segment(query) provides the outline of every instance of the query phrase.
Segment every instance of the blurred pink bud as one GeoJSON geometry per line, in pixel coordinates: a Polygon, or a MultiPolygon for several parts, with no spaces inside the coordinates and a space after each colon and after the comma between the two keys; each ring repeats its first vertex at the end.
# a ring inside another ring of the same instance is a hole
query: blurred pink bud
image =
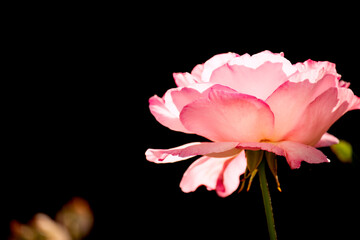
{"type": "Polygon", "coordinates": [[[68,203],[58,212],[56,216],[56,220],[67,228],[74,240],[75,239],[80,239],[88,235],[93,225],[94,219],[92,211],[87,201],[79,197],[75,197],[68,203]]]}

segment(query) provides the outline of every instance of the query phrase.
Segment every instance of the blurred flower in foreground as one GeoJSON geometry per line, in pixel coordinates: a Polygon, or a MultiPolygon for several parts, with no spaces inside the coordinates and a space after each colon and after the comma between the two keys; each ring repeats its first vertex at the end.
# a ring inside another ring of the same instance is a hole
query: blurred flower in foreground
{"type": "Polygon", "coordinates": [[[338,144],[335,144],[330,147],[331,149],[341,162],[346,163],[352,163],[352,153],[353,155],[352,145],[348,142],[344,140],[340,140],[338,144]]]}
{"type": "Polygon", "coordinates": [[[72,236],[72,238],[76,240],[85,237],[90,231],[94,220],[92,212],[88,203],[84,199],[78,198],[74,198],[59,211],[56,216],[56,220],[67,228],[72,236]]]}
{"type": "Polygon", "coordinates": [[[56,214],[56,222],[48,216],[42,213],[36,214],[29,224],[22,224],[16,221],[12,221],[10,225],[12,236],[8,239],[13,240],[79,240],[86,236],[91,230],[94,220],[92,212],[87,202],[80,198],[74,198],[68,203],[56,214]]]}
{"type": "Polygon", "coordinates": [[[34,217],[29,225],[26,225],[19,223],[16,221],[11,222],[11,230],[13,235],[10,240],[44,240],[71,240],[70,234],[65,227],[51,219],[50,217],[41,213],[37,213],[34,217]]]}

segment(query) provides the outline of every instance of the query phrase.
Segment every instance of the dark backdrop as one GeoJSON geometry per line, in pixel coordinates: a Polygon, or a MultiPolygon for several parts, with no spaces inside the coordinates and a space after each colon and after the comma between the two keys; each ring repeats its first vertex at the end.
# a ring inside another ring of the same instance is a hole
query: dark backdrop
{"type": "MultiPolygon", "coordinates": [[[[30,220],[35,213],[42,212],[53,216],[72,196],[80,196],[88,200],[95,214],[95,224],[89,239],[121,238],[126,234],[159,238],[212,236],[263,239],[267,237],[266,222],[257,178],[249,192],[236,193],[223,199],[201,187],[194,193],[186,194],[180,191],[179,185],[182,175],[194,159],[173,164],[157,165],[146,161],[144,154],[147,148],[170,148],[203,138],[171,131],[159,124],[148,111],[148,99],[155,94],[161,96],[170,88],[176,87],[171,73],[191,71],[196,64],[204,62],[215,54],[229,52],[254,54],[264,50],[283,53],[293,63],[309,59],[335,62],[344,80],[349,81],[354,92],[360,96],[360,82],[358,74],[359,36],[348,23],[354,23],[356,19],[320,18],[313,12],[304,15],[283,17],[278,11],[261,17],[253,8],[251,16],[244,16],[245,9],[226,14],[230,7],[220,15],[215,11],[206,16],[197,16],[201,12],[190,8],[174,12],[175,5],[163,11],[152,11],[138,12],[129,19],[118,18],[119,12],[114,15],[99,11],[86,11],[79,7],[69,20],[69,15],[59,14],[50,22],[52,11],[45,18],[34,15],[17,23],[9,40],[7,66],[9,74],[4,81],[4,137],[1,173],[1,237],[8,235],[9,221],[16,219],[24,223],[30,220]]],[[[328,148],[322,149],[332,161],[328,164],[312,165],[304,163],[299,170],[290,170],[284,159],[279,159],[279,177],[283,193],[277,192],[273,179],[269,177],[275,217],[279,239],[325,239],[336,234],[346,239],[352,239],[357,230],[360,209],[359,204],[360,143],[358,138],[360,115],[359,111],[346,113],[328,132],[352,143],[356,155],[353,164],[344,164],[338,161],[328,148]]]]}

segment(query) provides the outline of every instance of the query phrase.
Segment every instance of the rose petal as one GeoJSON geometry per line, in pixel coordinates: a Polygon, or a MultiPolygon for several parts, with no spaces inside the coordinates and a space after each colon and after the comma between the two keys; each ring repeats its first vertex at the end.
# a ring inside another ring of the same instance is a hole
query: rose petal
{"type": "Polygon", "coordinates": [[[273,114],[267,104],[260,100],[252,96],[236,93],[227,92],[213,89],[209,94],[208,99],[201,99],[185,106],[180,115],[180,119],[182,123],[188,130],[205,137],[213,141],[222,142],[254,142],[259,141],[270,136],[273,126],[273,114]]]}
{"type": "Polygon", "coordinates": [[[278,54],[274,54],[268,51],[267,51],[251,56],[246,54],[242,56],[233,59],[226,64],[214,70],[211,75],[210,82],[217,83],[230,87],[236,90],[240,93],[251,95],[264,100],[279,86],[283,83],[288,80],[288,76],[296,71],[296,68],[292,66],[290,62],[278,54]]]}
{"type": "Polygon", "coordinates": [[[193,163],[191,165],[184,174],[180,184],[182,191],[187,192],[192,192],[196,190],[199,186],[204,185],[206,186],[208,190],[216,190],[217,194],[222,197],[226,197],[232,193],[236,190],[239,184],[240,180],[240,175],[244,173],[246,168],[246,160],[245,155],[243,150],[241,153],[237,155],[232,157],[214,158],[206,156],[200,158],[193,163]]]}
{"type": "Polygon", "coordinates": [[[298,74],[295,74],[290,77],[290,81],[295,82],[300,82],[305,80],[306,79],[311,82],[314,83],[321,79],[326,75],[332,75],[337,79],[339,80],[341,76],[337,73],[335,66],[335,64],[327,61],[314,61],[310,59],[303,63],[299,63],[295,64],[295,66],[298,70],[298,74]]]}
{"type": "Polygon", "coordinates": [[[270,107],[275,117],[274,135],[272,140],[277,141],[283,140],[284,136],[290,131],[291,131],[302,116],[305,110],[312,101],[321,94],[325,91],[332,87],[335,87],[337,83],[336,78],[332,75],[326,75],[320,80],[315,83],[312,83],[307,80],[300,82],[292,82],[288,81],[283,84],[270,95],[266,102],[270,107]]]}
{"type": "MultiPolygon", "coordinates": [[[[201,74],[201,81],[204,82],[209,82],[211,76],[214,70],[220,67],[230,61],[230,60],[235,58],[239,56],[238,54],[234,53],[226,53],[222,54],[219,54],[214,56],[204,63],[203,68],[201,74]]],[[[197,71],[196,69],[195,73],[199,73],[198,69],[197,71]]]]}
{"type": "Polygon", "coordinates": [[[293,170],[300,167],[302,161],[314,164],[317,163],[329,162],[330,161],[322,152],[315,148],[311,146],[295,142],[287,141],[283,141],[281,142],[271,142],[249,143],[241,143],[237,146],[240,148],[252,150],[259,150],[259,149],[275,153],[276,155],[280,155],[285,157],[289,165],[293,170]]]}
{"type": "Polygon", "coordinates": [[[191,72],[191,74],[198,82],[202,82],[201,77],[202,73],[204,69],[204,64],[199,64],[195,66],[191,72]]]}
{"type": "Polygon", "coordinates": [[[241,151],[235,158],[231,160],[224,170],[223,173],[218,180],[216,190],[217,194],[221,197],[226,197],[233,193],[238,187],[240,182],[240,175],[244,174],[246,169],[247,163],[245,155],[245,151],[241,151]]]}
{"type": "Polygon", "coordinates": [[[179,118],[179,114],[177,110],[173,105],[169,106],[169,104],[166,104],[165,100],[157,96],[154,96],[149,99],[149,107],[151,112],[158,122],[174,131],[178,131],[188,133],[192,133],[186,129],[182,124],[179,118]]]}
{"type": "Polygon", "coordinates": [[[186,87],[192,84],[199,83],[199,82],[192,74],[186,73],[173,73],[173,77],[177,86],[180,87],[186,87]]]}
{"type": "Polygon", "coordinates": [[[205,185],[209,191],[211,190],[215,190],[217,185],[217,181],[223,169],[226,162],[231,160],[231,157],[219,158],[215,158],[204,156],[193,162],[184,174],[182,179],[180,183],[180,187],[183,192],[187,193],[195,191],[200,185],[205,185]]]}
{"type": "Polygon", "coordinates": [[[314,146],[315,148],[326,147],[331,146],[331,145],[339,143],[339,139],[332,135],[328,133],[325,133],[321,138],[318,143],[314,146]]]}
{"type": "MultiPolygon", "coordinates": [[[[192,133],[183,126],[179,118],[180,112],[184,106],[193,101],[203,96],[207,96],[209,91],[215,84],[206,83],[202,84],[194,84],[187,87],[181,87],[168,90],[164,95],[162,99],[157,96],[154,96],[149,99],[149,107],[151,112],[158,122],[174,131],[178,131],[186,133],[192,133]]],[[[219,85],[218,85],[213,88],[219,88],[219,85]]],[[[224,90],[224,87],[220,88],[224,90]]]]}
{"type": "Polygon", "coordinates": [[[286,155],[285,156],[289,164],[292,169],[299,168],[301,164],[302,161],[304,161],[311,164],[324,163],[330,162],[330,160],[319,150],[311,146],[295,142],[287,141],[283,141],[285,142],[280,142],[277,146],[281,148],[285,151],[286,155]]]}
{"type": "Polygon", "coordinates": [[[351,95],[348,94],[350,89],[342,88],[339,89],[335,88],[331,88],[326,91],[315,99],[314,101],[310,103],[292,130],[286,135],[285,139],[291,141],[298,142],[313,146],[318,143],[324,133],[326,133],[332,124],[338,119],[347,111],[348,111],[351,99],[351,95]]]}
{"type": "Polygon", "coordinates": [[[169,149],[148,149],[145,154],[148,161],[159,163],[171,163],[187,159],[193,157],[197,155],[209,155],[213,154],[222,157],[226,157],[231,156],[239,152],[239,150],[235,148],[238,143],[234,142],[193,142],[195,143],[190,143],[177,147],[169,149]]]}
{"type": "Polygon", "coordinates": [[[339,82],[339,87],[348,88],[349,88],[350,84],[350,82],[347,82],[342,80],[340,81],[339,82]]]}
{"type": "Polygon", "coordinates": [[[351,89],[341,89],[340,92],[344,92],[343,93],[348,100],[347,101],[349,102],[349,106],[348,111],[355,110],[360,110],[360,97],[358,97],[355,95],[353,93],[351,89]]]}

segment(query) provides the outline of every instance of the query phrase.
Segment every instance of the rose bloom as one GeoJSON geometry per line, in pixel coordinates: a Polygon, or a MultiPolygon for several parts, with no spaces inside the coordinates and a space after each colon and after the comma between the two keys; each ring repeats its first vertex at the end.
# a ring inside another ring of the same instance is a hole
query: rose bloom
{"type": "Polygon", "coordinates": [[[159,163],[172,163],[200,155],[202,156],[192,163],[183,176],[179,187],[185,192],[192,192],[202,185],[206,186],[208,190],[215,190],[220,197],[227,197],[239,187],[240,175],[245,173],[247,162],[244,149],[251,150],[265,150],[285,157],[291,169],[299,168],[302,161],[313,163],[329,162],[326,156],[316,148],[329,146],[338,142],[338,138],[326,132],[333,123],[348,111],[360,108],[360,98],[354,95],[348,83],[340,80],[341,76],[336,72],[335,64],[325,61],[316,61],[308,60],[303,63],[292,64],[285,58],[283,53],[277,54],[267,51],[253,55],[229,53],[216,55],[204,63],[196,66],[191,73],[174,73],[173,76],[178,87],[168,90],[162,98],[155,95],[149,99],[151,112],[158,122],[172,130],[203,136],[213,142],[194,142],[170,149],[148,149],[145,154],[148,161],[159,163]]]}

